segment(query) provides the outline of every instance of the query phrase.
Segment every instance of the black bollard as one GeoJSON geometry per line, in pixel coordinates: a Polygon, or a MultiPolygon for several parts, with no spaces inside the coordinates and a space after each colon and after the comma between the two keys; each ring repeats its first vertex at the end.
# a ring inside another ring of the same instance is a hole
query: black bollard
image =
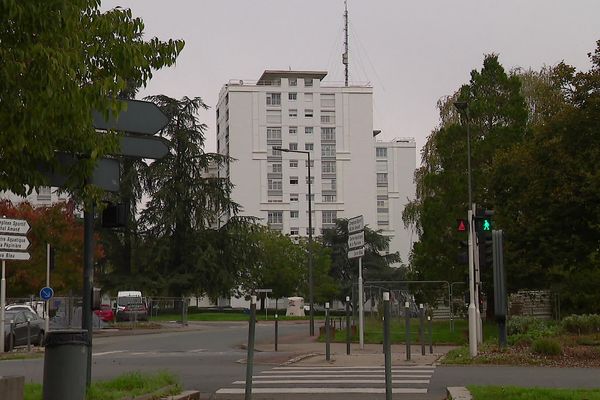
{"type": "Polygon", "coordinates": [[[386,400],[392,400],[392,385],[391,362],[391,349],[390,326],[391,315],[390,311],[389,298],[389,292],[383,292],[384,312],[384,346],[385,368],[385,378],[386,396],[386,400]]]}
{"type": "Polygon", "coordinates": [[[256,310],[256,296],[251,296],[250,314],[249,325],[249,330],[247,348],[247,366],[246,371],[245,394],[245,400],[252,400],[252,387],[253,365],[254,344],[255,340],[255,332],[256,310]]]}
{"type": "Polygon", "coordinates": [[[274,340],[275,348],[276,353],[278,350],[278,314],[276,313],[274,317],[275,319],[275,342],[274,340]]]}
{"type": "Polygon", "coordinates": [[[428,316],[429,328],[429,338],[430,350],[430,354],[433,354],[433,349],[432,330],[432,320],[431,316],[428,316]]]}
{"type": "Polygon", "coordinates": [[[406,341],[406,360],[409,361],[411,360],[411,343],[410,322],[410,304],[409,302],[405,302],[405,319],[406,341]]]}
{"type": "Polygon", "coordinates": [[[326,315],[325,324],[326,344],[326,361],[330,361],[330,330],[329,323],[330,325],[329,316],[329,304],[327,301],[325,304],[325,317],[326,315]]]}
{"type": "Polygon", "coordinates": [[[346,338],[346,349],[347,355],[350,355],[351,327],[350,326],[350,315],[349,310],[350,302],[350,298],[348,295],[346,298],[346,329],[347,333],[346,338]]]}
{"type": "Polygon", "coordinates": [[[424,308],[422,303],[419,305],[420,313],[419,335],[419,339],[421,344],[421,352],[423,356],[426,354],[425,348],[424,331],[424,308]]]}

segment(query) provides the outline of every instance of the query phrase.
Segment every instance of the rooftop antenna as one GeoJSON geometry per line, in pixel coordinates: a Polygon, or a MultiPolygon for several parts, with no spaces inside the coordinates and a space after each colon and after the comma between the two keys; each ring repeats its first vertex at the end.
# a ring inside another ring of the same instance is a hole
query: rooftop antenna
{"type": "Polygon", "coordinates": [[[345,85],[347,88],[348,84],[348,64],[349,66],[348,59],[349,54],[348,47],[348,19],[347,0],[345,0],[344,3],[345,7],[344,18],[345,25],[344,30],[345,35],[344,48],[344,52],[342,56],[342,63],[344,64],[345,68],[345,85]]]}

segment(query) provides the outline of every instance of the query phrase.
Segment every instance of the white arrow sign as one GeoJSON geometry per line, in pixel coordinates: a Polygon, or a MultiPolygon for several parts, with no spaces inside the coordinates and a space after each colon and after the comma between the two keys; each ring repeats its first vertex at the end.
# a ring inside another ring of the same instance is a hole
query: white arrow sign
{"type": "Polygon", "coordinates": [[[350,259],[364,256],[364,247],[362,247],[357,249],[351,250],[348,253],[348,258],[350,258],[350,259]]]}
{"type": "Polygon", "coordinates": [[[20,234],[23,235],[29,231],[30,227],[26,220],[8,219],[2,218],[0,220],[0,233],[20,234]]]}
{"type": "Polygon", "coordinates": [[[364,231],[361,231],[361,232],[350,234],[348,240],[348,247],[351,249],[360,247],[364,246],[364,231]]]}
{"type": "Polygon", "coordinates": [[[364,229],[364,222],[363,217],[362,215],[349,219],[348,222],[348,233],[352,233],[360,231],[364,229]]]}
{"type": "Polygon", "coordinates": [[[26,252],[16,252],[4,251],[0,251],[0,259],[3,260],[24,260],[22,261],[30,260],[30,254],[26,252]]]}
{"type": "Polygon", "coordinates": [[[1,235],[0,236],[0,250],[26,250],[29,246],[30,242],[26,236],[1,235]]]}

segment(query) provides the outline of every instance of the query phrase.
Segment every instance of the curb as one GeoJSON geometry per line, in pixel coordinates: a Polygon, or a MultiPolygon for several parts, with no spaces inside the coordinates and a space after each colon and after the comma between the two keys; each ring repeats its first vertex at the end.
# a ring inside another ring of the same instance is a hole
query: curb
{"type": "Polygon", "coordinates": [[[472,400],[472,397],[469,391],[466,387],[447,387],[447,398],[453,400],[472,400]]]}
{"type": "Polygon", "coordinates": [[[283,366],[285,366],[290,365],[311,357],[320,355],[323,353],[306,353],[293,358],[281,364],[283,366]]]}
{"type": "MultiPolygon", "coordinates": [[[[171,396],[169,396],[162,399],[166,400],[201,400],[201,396],[200,392],[196,391],[185,391],[180,394],[171,396]]],[[[207,398],[210,398],[205,396],[204,398],[209,399],[207,398]]]]}

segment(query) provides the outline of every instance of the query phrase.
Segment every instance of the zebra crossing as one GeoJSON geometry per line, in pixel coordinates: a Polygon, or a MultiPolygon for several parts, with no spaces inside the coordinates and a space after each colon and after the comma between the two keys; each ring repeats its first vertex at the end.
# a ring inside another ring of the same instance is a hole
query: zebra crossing
{"type": "MultiPolygon", "coordinates": [[[[252,395],[312,395],[319,394],[322,399],[326,394],[337,395],[345,394],[368,395],[385,394],[385,372],[384,367],[365,366],[352,366],[348,367],[336,366],[287,366],[283,367],[276,367],[253,376],[252,381],[252,395]]],[[[430,381],[435,371],[435,366],[392,366],[392,393],[400,395],[405,394],[410,395],[427,394],[430,381]]],[[[216,392],[217,396],[222,395],[237,395],[245,393],[245,380],[239,380],[232,383],[229,387],[221,388],[216,392]]]]}

